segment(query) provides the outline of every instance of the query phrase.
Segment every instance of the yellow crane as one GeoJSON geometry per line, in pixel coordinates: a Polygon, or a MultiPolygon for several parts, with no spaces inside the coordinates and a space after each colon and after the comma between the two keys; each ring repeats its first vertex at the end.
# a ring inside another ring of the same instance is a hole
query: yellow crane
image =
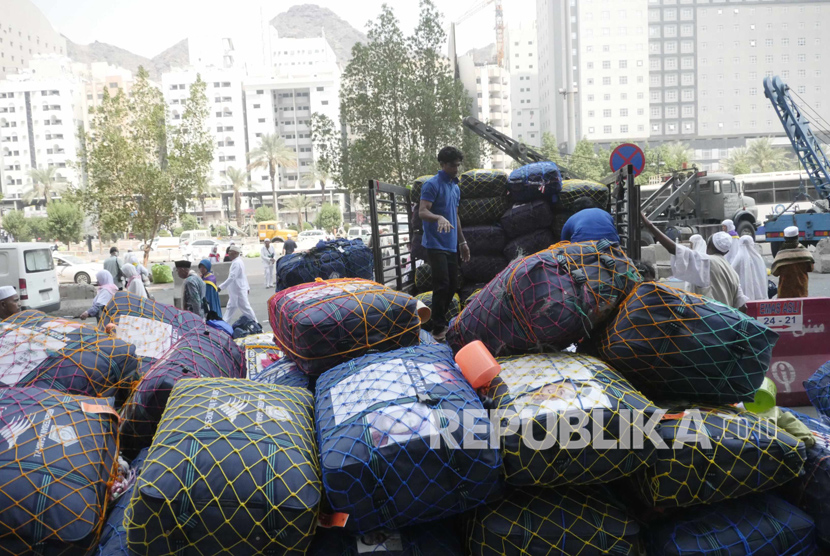
{"type": "Polygon", "coordinates": [[[469,10],[452,23],[458,25],[491,4],[495,4],[495,24],[497,55],[497,63],[500,67],[504,67],[505,51],[505,37],[503,4],[503,0],[478,0],[469,10]]]}

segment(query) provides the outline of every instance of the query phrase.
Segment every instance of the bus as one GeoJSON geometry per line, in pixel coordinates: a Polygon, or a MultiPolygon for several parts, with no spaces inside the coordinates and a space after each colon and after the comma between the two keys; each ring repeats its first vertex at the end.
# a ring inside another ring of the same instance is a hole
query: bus
{"type": "Polygon", "coordinates": [[[770,215],[778,214],[790,206],[798,198],[793,207],[799,210],[806,210],[812,207],[812,201],[798,196],[802,187],[809,193],[812,189],[808,174],[802,171],[783,171],[766,173],[744,174],[735,176],[736,181],[740,184],[745,195],[754,198],[758,209],[758,221],[763,224],[770,215]]]}

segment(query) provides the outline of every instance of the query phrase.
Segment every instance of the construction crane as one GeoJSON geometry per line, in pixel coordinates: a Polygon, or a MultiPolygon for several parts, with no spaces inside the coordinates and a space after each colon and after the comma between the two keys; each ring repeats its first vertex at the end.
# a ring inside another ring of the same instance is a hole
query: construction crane
{"type": "Polygon", "coordinates": [[[480,0],[475,4],[466,12],[452,23],[458,25],[476,14],[484,8],[491,4],[495,4],[495,25],[497,53],[497,63],[500,67],[504,67],[505,51],[505,36],[503,9],[503,4],[502,0],[480,0]]]}

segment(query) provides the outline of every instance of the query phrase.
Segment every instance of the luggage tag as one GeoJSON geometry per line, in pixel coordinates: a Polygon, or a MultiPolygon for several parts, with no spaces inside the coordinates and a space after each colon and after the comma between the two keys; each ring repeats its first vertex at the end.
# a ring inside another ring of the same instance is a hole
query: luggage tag
{"type": "Polygon", "coordinates": [[[329,529],[330,528],[344,528],[349,518],[349,514],[338,512],[328,513],[320,512],[318,519],[318,526],[329,529]]]}
{"type": "Polygon", "coordinates": [[[81,408],[84,413],[97,414],[108,414],[115,417],[116,421],[120,423],[121,417],[113,408],[108,405],[88,402],[81,402],[81,408]]]}

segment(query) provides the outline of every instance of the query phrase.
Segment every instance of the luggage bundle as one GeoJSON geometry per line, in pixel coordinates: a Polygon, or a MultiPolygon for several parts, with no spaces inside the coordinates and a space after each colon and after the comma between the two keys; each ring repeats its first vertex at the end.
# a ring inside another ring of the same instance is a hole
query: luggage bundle
{"type": "Polygon", "coordinates": [[[125,521],[125,513],[130,503],[136,479],[146,458],[149,448],[143,448],[129,465],[130,470],[126,479],[129,483],[128,488],[119,494],[118,498],[112,501],[110,514],[104,526],[96,556],[130,556],[127,545],[127,533],[125,521]]]}
{"type": "Polygon", "coordinates": [[[506,242],[506,238],[505,233],[501,227],[497,225],[487,225],[483,226],[465,226],[463,230],[465,239],[468,243],[471,255],[473,258],[481,256],[502,256],[506,242]]]}
{"type": "Polygon", "coordinates": [[[384,556],[408,556],[434,554],[445,556],[464,556],[463,544],[459,535],[446,522],[438,522],[404,528],[399,530],[381,530],[358,536],[353,535],[334,529],[319,527],[311,546],[307,552],[308,556],[359,556],[363,554],[376,554],[384,556]]]}
{"type": "Polygon", "coordinates": [[[579,199],[585,197],[591,199],[598,207],[603,208],[607,206],[609,199],[609,187],[600,183],[589,180],[571,179],[562,181],[562,186],[558,196],[557,210],[568,211],[572,211],[574,203],[579,199]]]}
{"type": "Polygon", "coordinates": [[[462,199],[466,199],[496,197],[503,196],[508,182],[508,176],[504,171],[487,169],[474,169],[462,173],[459,177],[459,187],[462,199]]]}
{"type": "Polygon", "coordinates": [[[562,178],[558,167],[555,163],[547,161],[528,164],[515,170],[510,175],[507,186],[509,199],[514,203],[521,203],[541,199],[545,199],[552,203],[556,203],[562,187],[562,178]]]}
{"type": "Polygon", "coordinates": [[[262,373],[266,367],[283,357],[283,353],[279,348],[274,340],[273,334],[261,333],[233,340],[244,351],[245,367],[245,376],[250,379],[255,380],[254,377],[262,373]]]}
{"type": "Polygon", "coordinates": [[[284,357],[266,366],[262,371],[255,374],[249,374],[248,378],[255,382],[274,385],[298,387],[308,389],[310,389],[313,381],[311,377],[298,369],[296,364],[290,358],[284,357]]]}
{"type": "Polygon", "coordinates": [[[128,547],[135,554],[216,554],[223,552],[238,554],[305,554],[317,524],[320,495],[320,470],[314,438],[312,396],[308,391],[298,388],[262,384],[240,379],[196,379],[179,382],[172,391],[168,405],[133,491],[126,517],[128,547]]]}
{"type": "Polygon", "coordinates": [[[803,384],[806,392],[811,403],[816,409],[821,416],[830,417],[830,361],[824,364],[811,376],[803,384]]]}
{"type": "Polygon", "coordinates": [[[374,277],[374,260],[371,250],[365,245],[361,239],[350,240],[344,239],[319,242],[316,247],[304,252],[285,255],[278,260],[276,271],[277,277],[277,291],[308,282],[313,282],[318,278],[328,279],[339,278],[360,278],[370,280],[374,277]]]}

